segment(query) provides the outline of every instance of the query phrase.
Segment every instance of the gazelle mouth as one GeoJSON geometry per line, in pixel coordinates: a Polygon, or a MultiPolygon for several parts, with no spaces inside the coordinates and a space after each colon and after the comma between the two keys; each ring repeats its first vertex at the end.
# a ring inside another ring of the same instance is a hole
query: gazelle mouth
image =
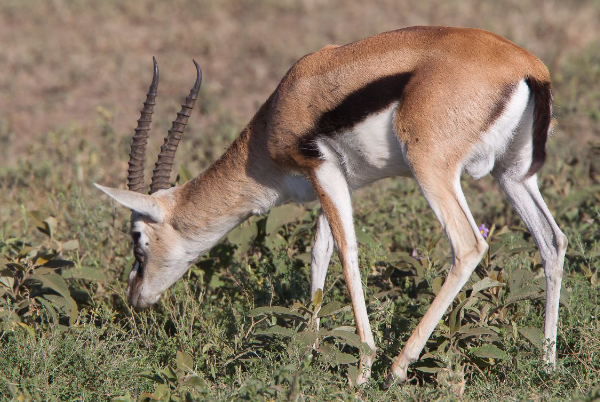
{"type": "Polygon", "coordinates": [[[136,259],[132,268],[132,272],[135,272],[136,274],[139,278],[143,278],[144,274],[144,264],[136,257],[136,259]]]}

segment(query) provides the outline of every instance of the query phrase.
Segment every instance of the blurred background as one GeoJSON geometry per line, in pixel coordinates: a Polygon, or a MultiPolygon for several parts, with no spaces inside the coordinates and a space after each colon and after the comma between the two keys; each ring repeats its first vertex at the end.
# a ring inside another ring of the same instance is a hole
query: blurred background
{"type": "Polygon", "coordinates": [[[0,152],[5,163],[13,163],[50,131],[69,130],[92,141],[100,124],[109,125],[118,139],[131,134],[151,78],[151,59],[156,56],[162,70],[154,135],[161,139],[194,79],[193,58],[199,62],[204,72],[204,80],[198,108],[187,136],[196,146],[209,145],[223,135],[233,138],[273,90],[286,71],[297,59],[328,44],[343,44],[384,31],[415,25],[440,25],[478,27],[500,34],[532,52],[544,61],[553,75],[558,99],[555,112],[559,118],[574,109],[568,120],[570,141],[585,142],[598,133],[598,112],[590,116],[581,105],[582,98],[598,101],[600,32],[600,1],[557,0],[455,1],[440,0],[414,1],[385,0],[371,1],[311,0],[232,0],[210,1],[176,0],[169,1],[147,0],[53,0],[49,1],[3,0],[0,10],[0,152]],[[223,133],[223,123],[232,132],[223,133]]]}

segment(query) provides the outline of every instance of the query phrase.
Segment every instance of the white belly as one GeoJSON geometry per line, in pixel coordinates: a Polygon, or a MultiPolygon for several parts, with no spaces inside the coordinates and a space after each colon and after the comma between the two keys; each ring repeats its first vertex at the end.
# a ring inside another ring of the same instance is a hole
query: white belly
{"type": "MultiPolygon", "coordinates": [[[[394,103],[386,109],[369,117],[346,132],[338,133],[331,137],[321,137],[318,141],[318,147],[324,159],[332,161],[340,165],[342,171],[351,190],[359,189],[381,179],[394,176],[412,176],[410,169],[406,163],[400,142],[393,129],[393,117],[398,103],[394,103]]],[[[308,180],[302,176],[290,175],[285,178],[283,193],[277,204],[291,201],[301,203],[316,200],[317,196],[308,180]]]]}
{"type": "Polygon", "coordinates": [[[411,172],[404,158],[400,142],[393,128],[394,113],[398,104],[394,103],[386,109],[369,117],[365,120],[346,132],[337,134],[332,137],[324,137],[319,140],[319,149],[326,159],[332,158],[342,165],[342,170],[345,174],[349,186],[353,189],[358,189],[380,179],[399,175],[406,176],[411,176],[411,172]]]}

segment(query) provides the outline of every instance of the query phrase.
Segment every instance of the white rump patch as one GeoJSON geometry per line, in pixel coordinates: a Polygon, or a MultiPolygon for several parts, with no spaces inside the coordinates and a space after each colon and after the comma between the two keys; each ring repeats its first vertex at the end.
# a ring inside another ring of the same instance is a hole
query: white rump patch
{"type": "Polygon", "coordinates": [[[521,80],[512,94],[510,99],[502,113],[493,124],[481,137],[481,142],[474,145],[471,151],[465,160],[464,167],[467,172],[475,179],[479,179],[490,173],[497,159],[505,153],[522,119],[527,108],[530,97],[530,92],[528,87],[524,80],[521,80]]]}

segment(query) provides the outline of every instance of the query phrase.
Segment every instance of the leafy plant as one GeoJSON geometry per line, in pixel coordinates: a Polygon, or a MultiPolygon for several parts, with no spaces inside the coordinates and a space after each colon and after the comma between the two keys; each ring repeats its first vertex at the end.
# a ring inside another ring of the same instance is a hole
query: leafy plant
{"type": "Polygon", "coordinates": [[[176,364],[175,370],[168,366],[164,368],[147,371],[140,373],[139,376],[151,380],[155,385],[153,392],[142,392],[138,398],[134,399],[130,393],[112,399],[113,402],[131,402],[135,401],[144,402],[158,401],[167,402],[183,402],[200,401],[198,398],[206,394],[205,389],[207,386],[205,382],[194,370],[194,365],[193,358],[185,352],[181,351],[177,351],[176,364]]]}
{"type": "Polygon", "coordinates": [[[85,299],[85,292],[71,292],[66,280],[71,278],[90,279],[104,279],[104,274],[92,268],[76,268],[75,263],[63,257],[64,252],[76,250],[80,247],[77,240],[60,242],[55,239],[57,220],[53,217],[42,218],[41,212],[33,211],[28,214],[38,230],[47,237],[46,244],[32,246],[17,238],[0,239],[0,317],[4,322],[4,328],[19,325],[31,333],[35,330],[29,324],[37,321],[61,326],[71,325],[77,320],[79,309],[73,295],[85,299]]]}

